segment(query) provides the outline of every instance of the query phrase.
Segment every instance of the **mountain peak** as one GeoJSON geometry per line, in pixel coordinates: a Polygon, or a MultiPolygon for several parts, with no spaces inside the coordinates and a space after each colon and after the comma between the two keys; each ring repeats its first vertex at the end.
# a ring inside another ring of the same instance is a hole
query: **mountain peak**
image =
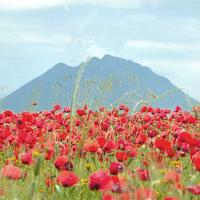
{"type": "Polygon", "coordinates": [[[69,66],[68,65],[62,62],[60,62],[58,63],[51,68],[54,69],[54,68],[56,69],[60,68],[58,69],[67,69],[65,68],[69,66]]]}
{"type": "Polygon", "coordinates": [[[66,63],[60,62],[58,63],[48,70],[47,72],[53,72],[67,70],[65,69],[69,66],[65,64],[66,63]]]}
{"type": "Polygon", "coordinates": [[[67,66],[65,63],[61,62],[60,62],[56,64],[55,67],[58,66],[67,66]]]}
{"type": "Polygon", "coordinates": [[[118,59],[122,60],[122,58],[114,56],[109,54],[105,54],[102,59],[103,60],[114,60],[118,59]]]}
{"type": "Polygon", "coordinates": [[[105,54],[102,59],[102,60],[112,62],[117,62],[124,63],[124,61],[127,65],[127,63],[136,65],[140,65],[141,67],[141,65],[137,63],[132,61],[132,60],[124,58],[118,57],[119,56],[114,56],[109,54],[105,54]]]}

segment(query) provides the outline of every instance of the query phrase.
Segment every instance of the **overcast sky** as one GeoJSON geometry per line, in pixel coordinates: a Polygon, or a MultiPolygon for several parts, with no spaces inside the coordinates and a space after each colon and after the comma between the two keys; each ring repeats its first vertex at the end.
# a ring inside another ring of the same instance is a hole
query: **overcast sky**
{"type": "Polygon", "coordinates": [[[75,66],[88,57],[95,56],[101,57],[105,54],[109,54],[130,59],[141,64],[148,66],[154,71],[169,78],[175,85],[182,89],[196,99],[200,100],[200,11],[200,1],[190,0],[0,0],[0,97],[4,96],[13,91],[30,80],[43,73],[57,63],[60,62],[75,66]]]}

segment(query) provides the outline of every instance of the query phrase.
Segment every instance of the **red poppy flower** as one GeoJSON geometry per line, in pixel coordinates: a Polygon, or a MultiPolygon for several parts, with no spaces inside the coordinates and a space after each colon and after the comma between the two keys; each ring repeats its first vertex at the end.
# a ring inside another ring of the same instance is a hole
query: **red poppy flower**
{"type": "Polygon", "coordinates": [[[21,158],[21,162],[24,164],[30,165],[32,160],[32,154],[30,152],[22,154],[21,158]]]}
{"type": "Polygon", "coordinates": [[[106,143],[106,139],[104,137],[101,137],[97,138],[97,141],[101,149],[102,148],[104,147],[106,143]]]}
{"type": "Polygon", "coordinates": [[[176,112],[178,112],[182,110],[182,108],[178,106],[176,106],[175,111],[176,112]]]}
{"type": "Polygon", "coordinates": [[[146,143],[147,139],[147,136],[145,134],[141,133],[137,136],[136,143],[137,143],[141,145],[146,143]]]}
{"type": "Polygon", "coordinates": [[[22,176],[21,169],[19,167],[11,165],[8,165],[4,166],[1,170],[1,175],[8,178],[15,180],[20,179],[22,176]]]}
{"type": "Polygon", "coordinates": [[[107,173],[107,172],[100,170],[98,171],[93,173],[89,178],[89,186],[90,190],[102,190],[111,189],[111,178],[107,173]]]}
{"type": "Polygon", "coordinates": [[[126,105],[122,104],[120,105],[119,106],[119,110],[123,110],[127,112],[129,111],[129,109],[126,105]]]}
{"type": "Polygon", "coordinates": [[[45,156],[44,156],[46,160],[51,160],[54,154],[54,147],[48,147],[46,150],[45,156]]]}
{"type": "Polygon", "coordinates": [[[149,171],[147,170],[143,170],[145,169],[138,168],[137,171],[138,177],[139,175],[140,180],[145,181],[146,181],[150,180],[149,171]]]}
{"type": "Polygon", "coordinates": [[[172,148],[171,142],[167,140],[162,138],[157,138],[159,139],[156,139],[154,144],[156,148],[160,149],[160,150],[165,152],[169,157],[173,157],[174,156],[174,152],[172,148]]]}
{"type": "Polygon", "coordinates": [[[160,149],[161,150],[165,150],[171,148],[171,144],[168,140],[161,138],[157,138],[159,139],[156,139],[154,144],[156,148],[160,149]]]}
{"type": "Polygon", "coordinates": [[[104,151],[108,153],[110,153],[117,148],[117,146],[115,142],[113,141],[107,141],[107,142],[104,147],[104,151]]]}
{"type": "Polygon", "coordinates": [[[77,119],[75,122],[76,126],[80,126],[81,125],[81,121],[77,119]]]}
{"type": "Polygon", "coordinates": [[[143,119],[145,122],[150,122],[151,120],[151,116],[148,114],[146,114],[143,119]]]}
{"type": "Polygon", "coordinates": [[[143,106],[140,111],[143,113],[147,111],[148,107],[147,109],[147,106],[143,106]]]}
{"type": "Polygon", "coordinates": [[[124,150],[124,149],[126,145],[126,141],[121,139],[120,139],[117,141],[118,149],[123,150],[124,150]]]}
{"type": "Polygon", "coordinates": [[[192,194],[199,195],[200,195],[200,184],[198,185],[196,185],[187,187],[188,191],[192,193],[192,194]]]}
{"type": "Polygon", "coordinates": [[[57,179],[58,184],[59,184],[65,187],[70,187],[78,183],[79,181],[79,179],[74,172],[66,171],[61,171],[58,176],[57,179]]]}
{"type": "Polygon", "coordinates": [[[110,169],[110,174],[114,175],[118,175],[119,172],[120,174],[123,170],[123,167],[121,163],[116,162],[112,162],[109,169],[110,169]]]}
{"type": "Polygon", "coordinates": [[[158,134],[159,133],[155,130],[151,130],[148,132],[148,136],[151,138],[153,138],[157,136],[158,134]]]}
{"type": "Polygon", "coordinates": [[[110,125],[110,124],[106,122],[102,122],[101,124],[101,128],[103,131],[107,131],[109,129],[110,125]]]}
{"type": "Polygon", "coordinates": [[[147,110],[149,113],[154,113],[154,110],[150,105],[147,110]]]}
{"type": "Polygon", "coordinates": [[[63,111],[63,112],[68,113],[72,112],[71,111],[71,108],[69,107],[65,107],[63,111]]]}
{"type": "Polygon", "coordinates": [[[81,109],[78,109],[76,112],[78,116],[82,117],[82,116],[86,115],[86,114],[85,110],[81,109]]]}
{"type": "Polygon", "coordinates": [[[57,104],[57,105],[54,106],[53,110],[56,111],[61,110],[61,106],[57,104]]]}
{"type": "Polygon", "coordinates": [[[116,153],[116,157],[119,162],[123,162],[127,160],[128,160],[129,156],[129,153],[124,151],[120,152],[118,152],[116,153]]]}
{"type": "Polygon", "coordinates": [[[85,151],[87,152],[96,153],[99,147],[99,146],[98,142],[94,142],[94,143],[85,144],[84,147],[85,151]]]}
{"type": "Polygon", "coordinates": [[[192,136],[190,136],[192,135],[186,132],[181,133],[178,137],[178,140],[184,143],[186,143],[192,145],[194,144],[194,140],[192,136]]]}
{"type": "Polygon", "coordinates": [[[12,111],[8,110],[7,110],[3,112],[4,117],[6,118],[7,117],[11,117],[11,119],[14,115],[12,111]]]}
{"type": "Polygon", "coordinates": [[[64,156],[58,156],[54,162],[55,167],[59,170],[64,170],[67,168],[65,168],[68,161],[68,158],[67,157],[63,155],[64,156]]]}

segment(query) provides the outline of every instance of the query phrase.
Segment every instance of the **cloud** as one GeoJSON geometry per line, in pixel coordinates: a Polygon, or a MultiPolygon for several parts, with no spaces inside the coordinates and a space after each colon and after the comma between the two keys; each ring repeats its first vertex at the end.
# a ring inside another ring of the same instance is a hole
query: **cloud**
{"type": "Polygon", "coordinates": [[[75,66],[88,59],[95,56],[100,58],[104,56],[105,54],[109,52],[111,53],[109,50],[102,47],[92,38],[72,38],[72,41],[70,45],[66,45],[65,51],[64,54],[66,57],[66,62],[71,65],[73,65],[75,66]]]}
{"type": "Polygon", "coordinates": [[[165,51],[172,51],[176,52],[185,51],[191,53],[191,51],[199,51],[200,49],[200,43],[198,42],[175,42],[165,41],[147,40],[128,40],[124,45],[123,47],[126,48],[133,48],[138,50],[139,49],[143,50],[147,49],[148,50],[165,51]]]}
{"type": "Polygon", "coordinates": [[[98,44],[97,43],[94,38],[90,37],[91,38],[84,38],[74,37],[70,34],[53,34],[36,32],[22,31],[15,31],[14,35],[13,32],[9,32],[9,35],[6,31],[1,33],[0,34],[0,42],[3,44],[14,44],[16,45],[21,44],[19,45],[24,44],[30,46],[36,45],[39,49],[42,46],[54,49],[57,47],[64,52],[64,56],[68,57],[69,64],[77,65],[78,64],[89,57],[93,57],[94,56],[99,57],[103,57],[104,54],[109,52],[98,44]]]}
{"type": "Polygon", "coordinates": [[[65,4],[66,0],[0,0],[0,9],[3,10],[12,10],[35,9],[45,8],[57,6],[63,6],[65,4]]]}
{"type": "Polygon", "coordinates": [[[159,1],[157,0],[0,0],[0,9],[3,10],[14,10],[33,9],[42,9],[51,7],[62,6],[68,7],[69,6],[78,5],[83,6],[87,5],[96,6],[102,6],[120,8],[137,8],[145,4],[155,4],[159,1]]]}
{"type": "Polygon", "coordinates": [[[164,42],[149,40],[129,40],[125,43],[124,47],[137,48],[143,48],[158,49],[175,50],[186,49],[187,47],[187,45],[181,43],[171,42],[164,41],[164,42]]]}
{"type": "Polygon", "coordinates": [[[47,45],[58,45],[62,44],[69,45],[73,42],[72,41],[71,35],[49,35],[33,34],[26,34],[24,35],[20,35],[20,38],[19,36],[18,41],[20,41],[26,43],[40,44],[47,45]]]}
{"type": "Polygon", "coordinates": [[[71,35],[67,34],[51,34],[53,35],[47,34],[43,34],[35,32],[26,32],[28,33],[15,32],[15,34],[8,34],[8,32],[6,37],[5,33],[1,33],[0,42],[3,43],[18,43],[29,44],[34,45],[32,44],[41,45],[53,45],[57,46],[64,45],[69,45],[72,43],[72,39],[71,35]]]}
{"type": "Polygon", "coordinates": [[[90,45],[86,52],[86,55],[90,57],[91,57],[95,56],[101,58],[102,57],[107,53],[105,49],[102,48],[96,44],[92,44],[91,47],[90,45]]]}
{"type": "Polygon", "coordinates": [[[84,5],[101,6],[112,7],[119,8],[117,7],[124,8],[138,8],[144,4],[152,2],[157,2],[157,0],[83,0],[68,0],[65,2],[69,5],[84,5]]]}

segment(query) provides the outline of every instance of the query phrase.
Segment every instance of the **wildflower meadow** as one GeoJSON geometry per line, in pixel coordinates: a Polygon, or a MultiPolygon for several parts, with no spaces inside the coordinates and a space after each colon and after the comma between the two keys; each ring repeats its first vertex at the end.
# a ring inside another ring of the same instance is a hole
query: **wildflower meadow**
{"type": "Polygon", "coordinates": [[[198,107],[194,109],[194,114],[183,110],[177,106],[174,110],[155,108],[148,106],[143,106],[139,111],[132,113],[126,105],[122,104],[111,109],[100,107],[96,110],[92,110],[86,105],[72,112],[70,107],[63,108],[59,105],[55,105],[53,109],[48,111],[14,113],[8,110],[0,113],[0,199],[38,200],[47,199],[96,200],[100,199],[105,200],[186,200],[191,199],[198,200],[200,193],[200,121],[198,117],[198,107]]]}

